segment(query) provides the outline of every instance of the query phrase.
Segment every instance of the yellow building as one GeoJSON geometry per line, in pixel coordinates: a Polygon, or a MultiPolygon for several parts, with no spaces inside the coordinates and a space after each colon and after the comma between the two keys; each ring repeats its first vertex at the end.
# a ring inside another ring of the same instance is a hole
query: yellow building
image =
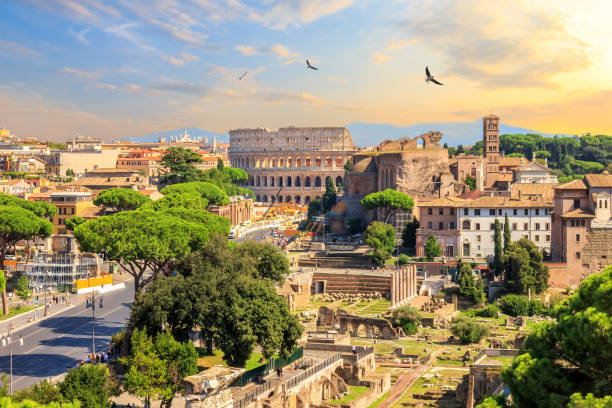
{"type": "Polygon", "coordinates": [[[89,208],[94,206],[91,192],[54,192],[49,195],[49,202],[58,208],[58,215],[54,216],[52,221],[54,226],[54,234],[66,234],[67,230],[65,224],[65,220],[74,216],[80,216],[89,208]]]}

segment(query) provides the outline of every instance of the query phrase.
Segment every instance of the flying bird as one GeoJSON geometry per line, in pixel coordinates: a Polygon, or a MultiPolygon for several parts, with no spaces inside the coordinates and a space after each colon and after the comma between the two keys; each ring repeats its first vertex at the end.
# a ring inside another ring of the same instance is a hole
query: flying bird
{"type": "Polygon", "coordinates": [[[426,77],[426,82],[432,82],[438,85],[443,85],[443,84],[439,82],[431,75],[429,70],[427,66],[425,71],[427,78],[426,77]]]}
{"type": "Polygon", "coordinates": [[[307,68],[310,69],[317,70],[319,69],[313,66],[309,63],[308,59],[306,60],[307,68]]]}
{"type": "Polygon", "coordinates": [[[246,72],[237,79],[241,80],[246,76],[248,71],[246,72]]]}

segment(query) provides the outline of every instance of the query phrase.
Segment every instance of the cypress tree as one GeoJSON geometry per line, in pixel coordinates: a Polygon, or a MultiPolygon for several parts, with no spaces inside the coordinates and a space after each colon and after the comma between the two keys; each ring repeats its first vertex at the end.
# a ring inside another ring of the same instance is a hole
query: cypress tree
{"type": "Polygon", "coordinates": [[[509,223],[508,213],[505,214],[504,233],[504,251],[506,251],[511,241],[511,233],[509,223]]]}
{"type": "Polygon", "coordinates": [[[494,241],[495,245],[494,252],[494,269],[496,275],[500,275],[503,269],[503,252],[502,239],[501,226],[498,218],[495,220],[494,241]]]}

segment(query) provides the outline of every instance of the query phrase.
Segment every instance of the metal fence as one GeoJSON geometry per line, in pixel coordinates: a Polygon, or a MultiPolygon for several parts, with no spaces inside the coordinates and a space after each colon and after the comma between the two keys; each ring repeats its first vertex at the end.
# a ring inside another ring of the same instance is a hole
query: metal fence
{"type": "MultiPolygon", "coordinates": [[[[338,353],[318,364],[305,370],[304,372],[292,378],[283,384],[288,388],[292,388],[313,375],[321,371],[342,358],[341,354],[338,353]]],[[[244,408],[256,400],[259,396],[273,388],[273,385],[278,385],[278,382],[273,380],[257,386],[253,391],[248,393],[242,398],[233,404],[234,408],[244,408]]]]}
{"type": "Polygon", "coordinates": [[[243,374],[232,383],[231,386],[236,386],[241,387],[246,385],[251,382],[253,382],[259,377],[264,377],[277,368],[286,366],[302,358],[303,356],[303,347],[300,347],[287,359],[280,357],[270,360],[265,364],[248,371],[243,374]]]}

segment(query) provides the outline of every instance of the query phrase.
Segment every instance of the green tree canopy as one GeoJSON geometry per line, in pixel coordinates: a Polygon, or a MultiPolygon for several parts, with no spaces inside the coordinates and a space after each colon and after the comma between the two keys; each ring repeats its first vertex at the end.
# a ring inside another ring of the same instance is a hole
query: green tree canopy
{"type": "Polygon", "coordinates": [[[394,229],[391,225],[384,223],[375,221],[368,226],[365,232],[365,243],[374,249],[370,256],[373,263],[378,266],[383,266],[391,256],[395,248],[396,242],[394,229]]]}
{"type": "Polygon", "coordinates": [[[29,286],[29,280],[28,278],[25,274],[20,276],[17,282],[17,286],[16,289],[17,294],[22,300],[26,300],[30,298],[31,296],[31,292],[29,286]]]}
{"type": "MultiPolygon", "coordinates": [[[[607,266],[602,273],[591,275],[584,280],[576,292],[567,301],[557,305],[554,311],[555,320],[540,324],[528,337],[520,354],[502,374],[503,380],[509,386],[514,403],[518,408],[527,407],[553,407],[566,406],[574,393],[586,394],[592,393],[595,398],[604,398],[612,394],[612,380],[610,368],[612,364],[612,288],[612,266],[607,266]]],[[[577,395],[573,400],[574,406],[589,406],[577,395]]]]}
{"type": "Polygon", "coordinates": [[[1,193],[0,194],[0,206],[20,207],[33,213],[38,217],[43,218],[51,218],[59,213],[57,209],[58,208],[44,201],[32,201],[26,200],[13,196],[1,193]]]}
{"type": "Polygon", "coordinates": [[[470,187],[470,190],[473,191],[477,189],[477,179],[469,174],[468,174],[464,180],[464,184],[470,187]]]}
{"type": "Polygon", "coordinates": [[[229,197],[221,188],[212,183],[196,181],[194,182],[190,182],[175,184],[166,187],[161,190],[162,194],[167,195],[175,193],[188,193],[206,199],[210,205],[225,205],[229,203],[229,197]]]}
{"type": "Polygon", "coordinates": [[[451,324],[451,333],[463,342],[467,344],[472,343],[476,343],[485,337],[489,335],[489,328],[485,325],[463,315],[458,315],[453,320],[451,324]]]}
{"type": "Polygon", "coordinates": [[[530,288],[538,294],[548,288],[548,284],[549,274],[548,267],[542,264],[542,254],[533,242],[523,237],[521,240],[510,243],[504,256],[505,276],[505,280],[507,287],[515,293],[520,294],[527,294],[530,288]]]}
{"type": "Polygon", "coordinates": [[[72,217],[65,219],[64,223],[67,229],[67,230],[74,231],[75,228],[86,221],[84,218],[77,216],[72,216],[72,217]]]}
{"type": "Polygon", "coordinates": [[[111,208],[116,212],[130,210],[134,210],[151,201],[150,198],[135,190],[124,188],[110,188],[100,192],[94,202],[95,205],[111,208]]]}
{"type": "Polygon", "coordinates": [[[331,177],[326,179],[326,190],[322,197],[321,202],[321,207],[324,212],[330,211],[332,207],[336,205],[337,196],[335,186],[333,181],[331,177]]]}
{"type": "Polygon", "coordinates": [[[422,317],[418,309],[408,305],[404,305],[393,310],[391,323],[395,327],[401,327],[406,335],[412,335],[417,333],[420,321],[422,317]]]}
{"type": "Polygon", "coordinates": [[[186,340],[190,331],[197,326],[201,329],[210,353],[213,342],[222,350],[230,364],[242,365],[249,357],[255,345],[261,346],[264,357],[268,358],[278,352],[287,357],[294,350],[302,330],[296,318],[290,314],[286,303],[283,298],[277,295],[273,279],[262,279],[258,266],[262,265],[260,260],[248,250],[230,246],[225,238],[214,237],[205,248],[190,255],[179,267],[181,274],[173,277],[162,277],[153,283],[134,306],[132,318],[138,327],[146,327],[150,333],[160,332],[166,324],[177,339],[186,340]]]}
{"type": "Polygon", "coordinates": [[[108,408],[109,404],[109,399],[113,386],[111,382],[108,368],[104,365],[99,365],[85,364],[70,370],[63,381],[59,384],[59,388],[64,399],[68,401],[76,400],[81,402],[83,408],[108,408]]]}
{"type": "Polygon", "coordinates": [[[210,238],[210,234],[205,225],[187,221],[163,212],[147,210],[125,211],[91,220],[78,226],[74,232],[75,237],[79,244],[82,251],[97,253],[103,253],[107,259],[115,261],[135,279],[135,296],[163,270],[172,267],[175,261],[182,259],[192,251],[203,246],[210,238]]]}
{"type": "Polygon", "coordinates": [[[318,216],[321,212],[322,209],[320,200],[316,198],[313,198],[310,202],[308,206],[308,209],[307,214],[308,220],[312,220],[313,217],[318,216]]]}
{"type": "Polygon", "coordinates": [[[177,207],[188,209],[201,210],[206,210],[209,201],[198,194],[183,192],[182,193],[176,192],[168,194],[152,203],[155,210],[159,210],[177,207]]]}
{"type": "MultiPolygon", "coordinates": [[[[39,238],[45,238],[49,236],[53,233],[53,225],[48,220],[41,218],[35,213],[21,206],[28,207],[24,202],[27,200],[16,199],[21,201],[7,200],[4,205],[0,205],[0,269],[4,270],[4,266],[7,250],[15,245],[18,241],[25,240],[33,240],[39,238]]],[[[40,210],[38,214],[43,214],[47,216],[56,213],[57,209],[54,207],[55,212],[45,206],[33,208],[40,210]]],[[[6,296],[6,290],[2,291],[3,309],[4,314],[8,314],[8,302],[6,296]]],[[[5,197],[0,196],[0,201],[5,197]]]]}
{"type": "Polygon", "coordinates": [[[391,189],[387,189],[383,191],[369,194],[362,199],[361,202],[362,206],[367,209],[381,209],[383,212],[383,222],[388,223],[398,210],[409,211],[413,209],[414,205],[413,199],[408,195],[402,192],[391,189]]]}
{"type": "Polygon", "coordinates": [[[238,256],[243,257],[249,257],[255,260],[255,267],[259,277],[264,278],[268,278],[277,282],[283,282],[285,278],[290,272],[290,266],[287,258],[281,249],[273,245],[260,243],[255,241],[246,241],[238,246],[234,249],[238,256]]]}
{"type": "Polygon", "coordinates": [[[459,291],[461,295],[470,297],[474,297],[476,289],[473,273],[472,269],[469,263],[462,262],[459,272],[457,276],[457,280],[459,284],[459,291]]]}
{"type": "Polygon", "coordinates": [[[507,250],[509,245],[511,241],[511,233],[509,220],[508,213],[505,214],[503,237],[503,243],[504,241],[503,250],[507,250]]]}
{"type": "Polygon", "coordinates": [[[434,234],[429,234],[428,238],[427,238],[424,250],[426,258],[429,260],[433,260],[436,256],[437,257],[441,256],[442,252],[441,248],[438,243],[436,238],[434,234]]]}
{"type": "Polygon", "coordinates": [[[416,253],[416,233],[419,227],[419,220],[414,216],[412,221],[407,221],[405,225],[404,229],[402,233],[403,246],[408,249],[413,251],[412,254],[416,253]]]}
{"type": "Polygon", "coordinates": [[[198,153],[191,150],[180,147],[172,147],[167,150],[159,163],[166,169],[167,173],[162,176],[161,180],[163,184],[172,184],[189,182],[201,180],[203,172],[196,168],[196,164],[201,163],[202,161],[201,157],[198,153]]]}

